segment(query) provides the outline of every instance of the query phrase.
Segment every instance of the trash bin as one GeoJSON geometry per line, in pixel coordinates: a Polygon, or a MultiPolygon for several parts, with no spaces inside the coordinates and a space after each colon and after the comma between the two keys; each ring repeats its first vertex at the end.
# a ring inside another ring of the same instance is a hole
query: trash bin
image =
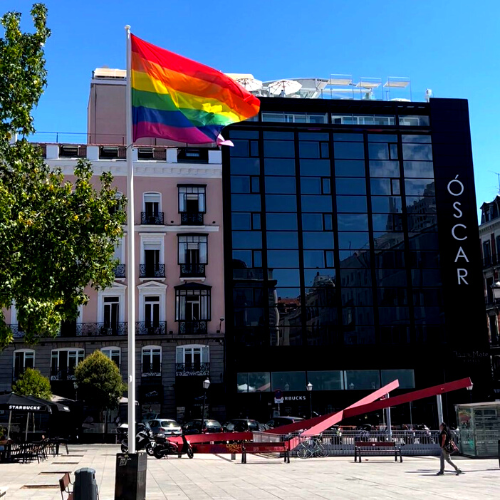
{"type": "Polygon", "coordinates": [[[73,491],[73,496],[74,500],[98,500],[98,489],[95,477],[95,470],[90,468],[83,468],[75,471],[75,479],[73,491]]]}
{"type": "Polygon", "coordinates": [[[147,455],[142,452],[133,454],[118,453],[116,459],[115,499],[116,500],[145,500],[146,486],[147,455]]]}

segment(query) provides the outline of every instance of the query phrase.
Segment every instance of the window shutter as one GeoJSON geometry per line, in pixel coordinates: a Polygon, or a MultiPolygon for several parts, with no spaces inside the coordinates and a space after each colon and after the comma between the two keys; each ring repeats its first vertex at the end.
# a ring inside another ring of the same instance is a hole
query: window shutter
{"type": "Polygon", "coordinates": [[[209,347],[207,346],[203,346],[202,349],[202,363],[208,363],[209,361],[209,347]]]}
{"type": "Polygon", "coordinates": [[[183,356],[183,352],[185,350],[181,347],[176,347],[176,363],[181,364],[184,362],[183,356]]]}

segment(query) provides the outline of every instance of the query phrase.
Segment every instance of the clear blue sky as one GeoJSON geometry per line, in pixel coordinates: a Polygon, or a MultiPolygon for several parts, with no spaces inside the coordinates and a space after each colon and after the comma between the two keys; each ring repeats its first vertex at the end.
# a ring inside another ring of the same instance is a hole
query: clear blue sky
{"type": "MultiPolygon", "coordinates": [[[[48,21],[53,34],[46,47],[49,85],[36,112],[36,126],[39,131],[86,132],[86,113],[91,71],[102,65],[125,68],[124,25],[130,24],[134,34],[150,42],[204,63],[225,72],[246,72],[262,80],[302,76],[327,77],[333,73],[378,77],[407,76],[411,78],[414,97],[423,95],[426,88],[431,88],[435,96],[465,98],[469,100],[478,203],[493,199],[498,190],[497,176],[492,172],[500,172],[500,48],[499,37],[500,1],[483,0],[479,3],[462,0],[368,0],[349,2],[337,0],[289,0],[281,2],[260,1],[196,0],[48,0],[49,16],[48,21]]],[[[25,14],[24,25],[28,29],[31,0],[2,0],[0,11],[17,10],[25,14]]]]}

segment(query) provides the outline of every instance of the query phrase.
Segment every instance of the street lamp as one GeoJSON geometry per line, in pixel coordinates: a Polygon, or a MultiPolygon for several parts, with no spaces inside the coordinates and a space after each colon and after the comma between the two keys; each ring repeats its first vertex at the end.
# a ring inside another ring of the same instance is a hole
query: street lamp
{"type": "Polygon", "coordinates": [[[312,418],[312,392],[313,386],[311,382],[309,382],[306,386],[306,388],[309,393],[310,407],[310,418],[312,418]]]}
{"type": "Polygon", "coordinates": [[[201,432],[203,432],[204,424],[205,410],[205,406],[207,391],[209,389],[210,385],[210,380],[208,378],[203,381],[204,396],[203,399],[202,413],[201,428],[201,432]]]}

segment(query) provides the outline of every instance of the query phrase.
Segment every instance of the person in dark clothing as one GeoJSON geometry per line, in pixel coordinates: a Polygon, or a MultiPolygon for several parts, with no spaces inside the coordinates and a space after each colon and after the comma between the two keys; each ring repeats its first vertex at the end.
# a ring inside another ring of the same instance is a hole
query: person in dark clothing
{"type": "Polygon", "coordinates": [[[462,472],[452,461],[450,457],[451,447],[450,449],[451,435],[449,428],[443,421],[440,426],[439,444],[441,448],[440,463],[440,470],[436,475],[443,475],[445,467],[445,459],[455,470],[457,475],[461,474],[462,472]]]}

